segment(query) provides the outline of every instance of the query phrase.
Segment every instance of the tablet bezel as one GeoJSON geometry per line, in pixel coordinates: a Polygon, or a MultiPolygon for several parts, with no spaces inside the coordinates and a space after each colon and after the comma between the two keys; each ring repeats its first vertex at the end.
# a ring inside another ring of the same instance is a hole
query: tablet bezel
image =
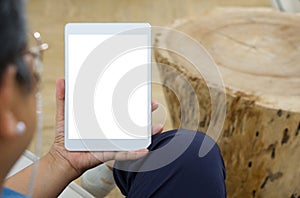
{"type": "MultiPolygon", "coordinates": [[[[117,34],[122,32],[129,31],[134,29],[145,28],[150,29],[147,31],[148,41],[148,61],[149,65],[148,74],[148,81],[151,82],[151,39],[151,27],[149,23],[68,23],[65,27],[65,102],[65,125],[64,129],[65,139],[65,148],[70,151],[111,151],[136,150],[146,148],[150,145],[151,141],[151,125],[148,126],[148,137],[144,139],[78,139],[73,139],[69,138],[69,132],[68,128],[69,124],[69,118],[68,114],[69,104],[68,102],[69,98],[69,75],[68,38],[69,35],[80,34],[117,34]]],[[[149,110],[148,114],[150,122],[151,123],[151,84],[148,84],[148,98],[149,110]]]]}

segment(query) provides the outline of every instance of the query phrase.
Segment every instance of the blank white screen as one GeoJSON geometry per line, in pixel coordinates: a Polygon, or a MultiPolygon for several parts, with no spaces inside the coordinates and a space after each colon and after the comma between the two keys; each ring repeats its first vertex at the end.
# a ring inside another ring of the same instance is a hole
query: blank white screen
{"type": "MultiPolygon", "coordinates": [[[[81,66],[90,53],[104,41],[112,36],[108,34],[72,34],[68,36],[68,85],[68,93],[69,97],[68,102],[68,112],[69,126],[68,124],[69,139],[136,139],[147,138],[149,135],[147,130],[138,132],[138,136],[126,133],[116,120],[112,112],[112,97],[113,91],[118,83],[119,79],[129,71],[138,66],[142,65],[149,64],[149,57],[150,53],[148,48],[143,48],[127,52],[117,57],[108,65],[103,65],[103,73],[102,77],[98,79],[94,95],[94,108],[97,120],[99,125],[102,130],[102,134],[95,131],[83,136],[82,131],[78,131],[74,117],[73,100],[75,81],[81,66]]],[[[135,124],[139,126],[145,126],[149,124],[149,111],[148,113],[149,101],[149,85],[146,84],[134,90],[130,98],[124,98],[124,100],[128,100],[128,115],[135,124]]],[[[127,40],[130,39],[139,39],[141,42],[141,46],[148,46],[148,35],[118,35],[127,40]]],[[[149,74],[144,73],[145,81],[149,80],[149,74]]],[[[88,122],[90,120],[84,120],[84,122],[88,122]]]]}

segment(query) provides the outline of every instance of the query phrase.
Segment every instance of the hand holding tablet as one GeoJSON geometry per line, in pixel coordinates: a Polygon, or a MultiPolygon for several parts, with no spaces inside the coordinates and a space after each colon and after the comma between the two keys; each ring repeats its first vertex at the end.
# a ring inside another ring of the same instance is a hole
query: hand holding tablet
{"type": "Polygon", "coordinates": [[[143,23],[77,23],[73,24],[67,24],[65,30],[65,57],[66,63],[65,72],[66,84],[65,127],[65,146],[68,150],[83,151],[103,151],[136,150],[145,148],[151,143],[151,30],[149,24],[143,23]]]}

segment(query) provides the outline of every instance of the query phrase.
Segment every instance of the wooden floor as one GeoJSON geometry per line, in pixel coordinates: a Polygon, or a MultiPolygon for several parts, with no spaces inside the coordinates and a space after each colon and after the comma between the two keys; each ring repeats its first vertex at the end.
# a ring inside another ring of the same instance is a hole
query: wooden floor
{"type": "MultiPolygon", "coordinates": [[[[200,16],[211,9],[217,6],[270,6],[270,0],[176,0],[91,0],[87,1],[79,0],[31,0],[27,2],[27,12],[30,31],[40,31],[45,41],[49,44],[50,48],[45,54],[44,61],[43,89],[44,119],[43,141],[42,154],[45,154],[49,149],[53,141],[55,132],[55,80],[60,77],[64,77],[64,25],[69,22],[148,22],[154,26],[165,26],[172,23],[174,19],[192,16],[200,16]]],[[[160,110],[154,114],[154,122],[157,123],[166,120],[165,125],[166,130],[172,128],[167,111],[165,113],[163,106],[165,106],[166,102],[160,86],[156,85],[153,88],[153,98],[161,104],[160,110]]],[[[122,197],[116,188],[108,197],[122,197]]],[[[34,143],[29,148],[34,151],[34,143]]],[[[154,71],[154,76],[158,73],[154,71]]]]}

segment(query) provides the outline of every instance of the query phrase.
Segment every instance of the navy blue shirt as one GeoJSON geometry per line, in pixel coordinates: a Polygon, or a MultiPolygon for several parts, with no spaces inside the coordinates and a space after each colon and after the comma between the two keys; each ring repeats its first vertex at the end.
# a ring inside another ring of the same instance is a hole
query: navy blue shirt
{"type": "MultiPolygon", "coordinates": [[[[116,161],[114,168],[114,176],[116,183],[124,195],[129,198],[163,198],[167,197],[178,198],[186,197],[221,198],[226,198],[226,188],[225,181],[226,175],[224,163],[218,145],[209,137],[203,133],[182,129],[175,130],[166,132],[153,136],[152,143],[148,148],[151,151],[161,148],[168,144],[173,138],[177,142],[174,148],[181,148],[192,136],[192,141],[187,148],[178,158],[167,165],[155,170],[140,172],[123,171],[126,170],[138,170],[149,162],[154,164],[158,163],[151,158],[151,153],[141,159],[133,161],[116,161]],[[211,149],[204,157],[199,157],[200,146],[202,145],[204,138],[209,138],[207,139],[213,146],[211,149]],[[119,167],[124,170],[118,169],[119,167]]],[[[170,149],[166,155],[172,155],[175,150],[170,149]]]]}

